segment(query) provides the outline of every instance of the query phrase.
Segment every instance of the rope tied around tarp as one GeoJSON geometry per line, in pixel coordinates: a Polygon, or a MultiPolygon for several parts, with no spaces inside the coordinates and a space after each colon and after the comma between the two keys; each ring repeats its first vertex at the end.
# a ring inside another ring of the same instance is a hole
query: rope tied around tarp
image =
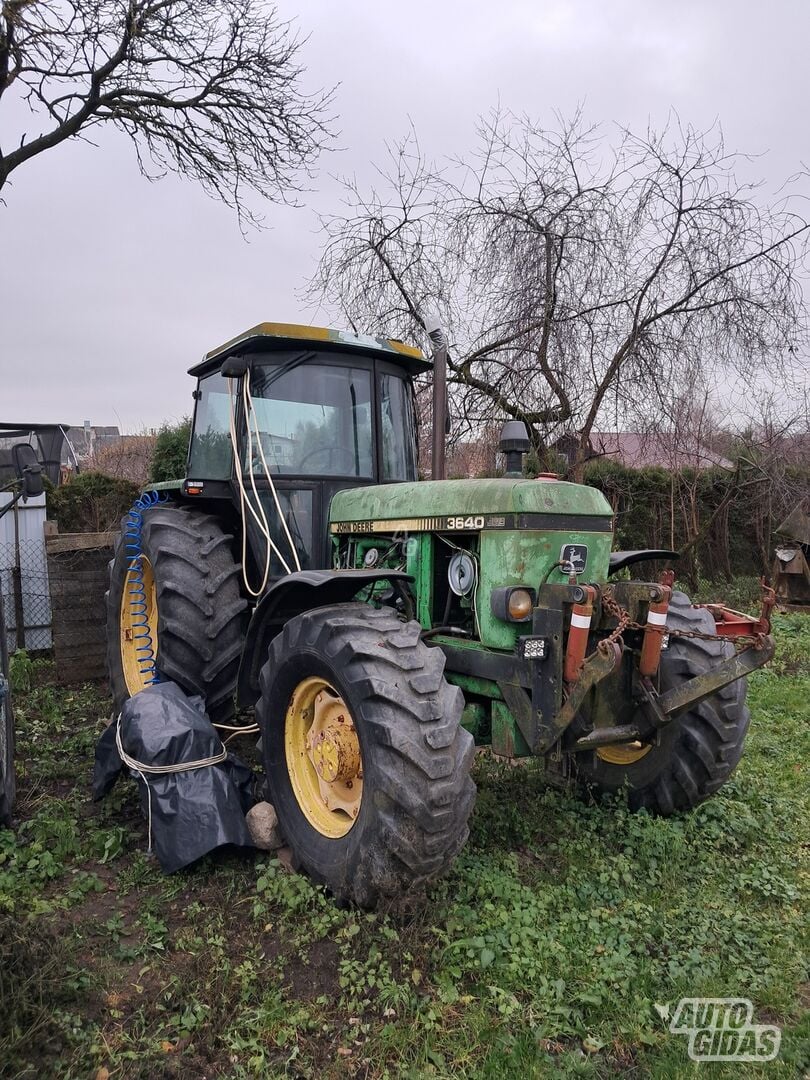
{"type": "Polygon", "coordinates": [[[151,789],[146,775],[167,775],[205,768],[222,763],[228,758],[228,752],[221,742],[221,751],[208,757],[188,762],[183,762],[167,765],[148,765],[132,757],[124,750],[121,733],[121,722],[122,714],[119,713],[116,722],[116,745],[122,762],[138,774],[143,782],[147,792],[148,822],[148,842],[147,853],[152,854],[152,812],[151,789]]]}

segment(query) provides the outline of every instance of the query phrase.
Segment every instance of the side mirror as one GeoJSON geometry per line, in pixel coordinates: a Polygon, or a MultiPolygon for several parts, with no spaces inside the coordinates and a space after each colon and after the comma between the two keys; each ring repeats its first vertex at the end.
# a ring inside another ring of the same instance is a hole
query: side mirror
{"type": "Polygon", "coordinates": [[[223,363],[220,372],[223,377],[234,378],[239,378],[243,376],[251,366],[251,358],[248,356],[237,355],[227,357],[223,363]]]}
{"type": "Polygon", "coordinates": [[[506,456],[506,476],[522,477],[522,458],[530,449],[531,445],[526,426],[522,421],[506,421],[502,427],[498,450],[506,456]]]}
{"type": "Polygon", "coordinates": [[[44,490],[44,483],[42,473],[42,467],[39,463],[26,467],[22,480],[23,486],[23,493],[25,498],[35,497],[41,495],[44,490]]]}
{"type": "Polygon", "coordinates": [[[33,448],[28,443],[18,443],[13,446],[11,451],[14,470],[17,477],[22,483],[22,493],[26,499],[40,495],[44,490],[44,484],[42,474],[42,467],[33,448]]]}

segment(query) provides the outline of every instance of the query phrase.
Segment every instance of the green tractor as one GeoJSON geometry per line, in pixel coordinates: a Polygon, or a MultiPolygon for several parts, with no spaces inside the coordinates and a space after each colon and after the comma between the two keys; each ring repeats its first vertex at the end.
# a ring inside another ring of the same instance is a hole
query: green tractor
{"type": "Polygon", "coordinates": [[[613,513],[600,491],[547,476],[524,480],[521,465],[528,443],[523,424],[505,424],[506,475],[498,479],[444,480],[446,343],[436,329],[432,359],[395,340],[282,324],[261,324],[209,354],[190,373],[197,381],[186,477],[144,496],[126,520],[111,568],[108,602],[108,666],[116,706],[154,681],[167,678],[204,697],[211,720],[229,732],[239,709],[256,708],[269,796],[296,864],[340,898],[366,907],[444,872],[465,843],[476,790],[469,773],[476,744],[510,758],[539,756],[552,776],[594,793],[627,790],[631,806],[665,814],[690,809],[721,788],[739,761],[749,719],[744,676],[773,656],[766,606],[758,620],[718,607],[697,607],[673,588],[671,570],[653,581],[629,580],[626,567],[675,555],[659,549],[612,553],[613,513]],[[434,366],[433,481],[418,482],[413,378],[434,366]]]}

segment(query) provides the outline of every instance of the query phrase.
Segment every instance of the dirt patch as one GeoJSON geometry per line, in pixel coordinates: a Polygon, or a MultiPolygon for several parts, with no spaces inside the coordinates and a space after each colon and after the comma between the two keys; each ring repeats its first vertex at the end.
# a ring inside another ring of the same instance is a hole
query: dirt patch
{"type": "Polygon", "coordinates": [[[336,996],[338,984],[338,970],[339,952],[337,942],[327,938],[313,944],[306,960],[302,961],[297,957],[289,957],[285,966],[285,988],[289,991],[289,995],[303,1002],[311,1002],[322,996],[332,999],[336,996]]]}

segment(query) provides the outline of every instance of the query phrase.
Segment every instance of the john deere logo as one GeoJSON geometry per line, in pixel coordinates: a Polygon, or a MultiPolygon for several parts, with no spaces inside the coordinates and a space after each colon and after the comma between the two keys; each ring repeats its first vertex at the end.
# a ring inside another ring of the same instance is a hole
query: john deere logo
{"type": "Polygon", "coordinates": [[[584,574],[587,560],[588,548],[586,544],[564,544],[561,550],[560,561],[562,564],[562,569],[564,573],[573,573],[577,575],[584,574]]]}

